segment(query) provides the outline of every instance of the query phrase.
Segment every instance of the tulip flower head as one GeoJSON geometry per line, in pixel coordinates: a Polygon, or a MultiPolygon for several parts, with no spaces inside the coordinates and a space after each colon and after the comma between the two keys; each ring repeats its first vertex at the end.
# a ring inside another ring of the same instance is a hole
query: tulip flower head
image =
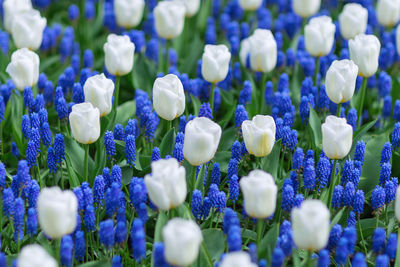
{"type": "Polygon", "coordinates": [[[354,94],[358,72],[358,66],[351,60],[344,59],[339,61],[336,60],[332,63],[327,72],[325,82],[326,92],[331,101],[337,104],[346,102],[350,100],[354,94]]]}
{"type": "Polygon", "coordinates": [[[366,8],[359,4],[355,3],[349,3],[344,6],[342,13],[341,12],[339,16],[340,30],[342,37],[349,40],[355,37],[356,35],[365,33],[367,27],[368,19],[368,12],[366,8]]]}
{"type": "Polygon", "coordinates": [[[220,267],[257,267],[258,265],[252,262],[249,253],[247,253],[243,251],[237,251],[226,254],[222,260],[219,264],[220,267]]]}
{"type": "Polygon", "coordinates": [[[6,72],[10,75],[13,82],[18,90],[24,91],[25,87],[31,87],[37,84],[39,75],[39,67],[40,61],[39,57],[36,53],[31,51],[27,48],[21,48],[14,52],[11,57],[11,61],[6,68],[6,72]]]}
{"type": "Polygon", "coordinates": [[[155,22],[155,26],[157,34],[161,37],[168,40],[172,39],[178,36],[182,33],[183,29],[186,10],[185,6],[181,2],[177,1],[160,1],[157,5],[154,10],[155,22]]]}
{"type": "Polygon", "coordinates": [[[243,10],[253,11],[258,9],[261,5],[263,1],[261,0],[239,0],[239,4],[243,10]]]}
{"type": "Polygon", "coordinates": [[[17,261],[17,266],[20,267],[57,267],[58,265],[57,261],[51,256],[48,253],[44,248],[37,244],[30,244],[32,245],[28,245],[24,246],[18,256],[17,261]]]}
{"type": "Polygon", "coordinates": [[[216,83],[224,80],[228,73],[229,67],[229,63],[231,58],[231,54],[227,46],[223,45],[205,45],[204,52],[202,58],[202,65],[201,69],[203,78],[211,83],[216,83]]]}
{"type": "Polygon", "coordinates": [[[14,42],[17,48],[22,48],[26,47],[32,50],[37,50],[40,46],[42,42],[43,31],[46,26],[47,22],[46,18],[41,17],[39,11],[32,9],[32,10],[21,12],[16,15],[13,21],[11,29],[12,34],[14,42]]]}
{"type": "Polygon", "coordinates": [[[321,2],[321,0],[293,0],[292,3],[292,7],[295,13],[300,16],[304,18],[307,18],[317,13],[320,8],[321,2]]]}
{"type": "Polygon", "coordinates": [[[400,0],[378,0],[377,2],[376,11],[378,22],[383,26],[387,27],[391,27],[397,24],[400,18],[400,0]]]}
{"type": "Polygon", "coordinates": [[[186,10],[186,17],[191,17],[195,15],[198,11],[200,7],[200,0],[174,0],[180,2],[185,6],[186,10]]]}
{"type": "Polygon", "coordinates": [[[4,15],[3,22],[4,20],[4,26],[7,31],[11,33],[12,32],[12,28],[13,22],[15,18],[19,13],[31,10],[33,9],[32,6],[31,0],[6,0],[1,4],[3,5],[4,15]]]}
{"type": "Polygon", "coordinates": [[[343,159],[350,151],[352,145],[353,137],[353,131],[352,126],[348,124],[345,118],[339,118],[335,116],[331,115],[327,116],[325,121],[322,125],[322,146],[325,153],[328,158],[333,159],[343,159]]]}
{"type": "Polygon", "coordinates": [[[320,16],[311,19],[304,29],[305,33],[305,43],[306,49],[312,56],[319,57],[327,55],[332,49],[334,41],[336,28],[332,21],[331,17],[325,16],[320,16]]]}
{"type": "Polygon", "coordinates": [[[103,73],[101,74],[92,76],[87,79],[84,85],[84,96],[86,101],[91,103],[95,107],[99,109],[101,116],[106,116],[111,112],[112,106],[112,98],[114,91],[115,86],[112,80],[107,78],[103,73]]]}
{"type": "Polygon", "coordinates": [[[365,78],[371,77],[377,71],[379,64],[378,60],[380,52],[381,45],[379,40],[375,35],[358,34],[355,38],[350,40],[349,43],[350,58],[358,67],[359,71],[359,75],[365,78]]]}
{"type": "MultiPolygon", "coordinates": [[[[275,68],[277,60],[277,44],[275,38],[270,30],[261,29],[257,29],[248,39],[249,52],[250,62],[250,66],[253,71],[266,73],[271,71],[275,68]]],[[[246,43],[242,44],[242,49],[246,49],[246,43]]]]}
{"type": "Polygon", "coordinates": [[[80,143],[85,144],[90,144],[96,142],[100,135],[100,113],[99,109],[95,107],[89,102],[84,103],[76,104],[72,107],[72,110],[69,116],[69,120],[71,129],[72,136],[80,143]]]}
{"type": "Polygon", "coordinates": [[[105,43],[103,48],[105,53],[105,65],[108,72],[114,75],[118,76],[122,76],[128,74],[132,70],[134,62],[134,57],[135,45],[131,42],[129,37],[125,35],[121,36],[114,34],[110,34],[107,38],[107,42],[105,43]]]}
{"type": "Polygon", "coordinates": [[[251,120],[247,120],[243,122],[241,127],[246,148],[249,153],[257,157],[263,157],[271,153],[273,147],[275,142],[276,127],[274,119],[271,116],[257,115],[251,120]]]}
{"type": "Polygon", "coordinates": [[[129,28],[133,28],[137,26],[141,22],[145,5],[145,1],[143,0],[115,0],[114,3],[114,8],[116,20],[117,24],[122,27],[129,28]]]}

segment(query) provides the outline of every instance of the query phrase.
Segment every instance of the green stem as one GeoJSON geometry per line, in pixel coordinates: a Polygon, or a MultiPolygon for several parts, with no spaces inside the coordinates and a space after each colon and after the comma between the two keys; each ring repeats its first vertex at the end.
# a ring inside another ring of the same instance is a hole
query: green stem
{"type": "Polygon", "coordinates": [[[60,266],[61,266],[60,252],[61,240],[62,239],[56,239],[55,241],[54,239],[55,245],[55,257],[60,266]]]}
{"type": "Polygon", "coordinates": [[[379,213],[377,213],[376,216],[376,228],[378,228],[379,224],[379,213]]]}
{"type": "Polygon", "coordinates": [[[267,77],[267,73],[263,73],[262,76],[260,86],[260,93],[261,91],[260,99],[260,106],[259,110],[261,115],[263,113],[263,109],[265,100],[264,94],[265,96],[265,89],[267,77]]]}
{"type": "Polygon", "coordinates": [[[87,145],[84,145],[85,152],[84,163],[84,177],[85,181],[89,181],[88,176],[88,165],[89,149],[89,144],[85,144],[87,145]]]}
{"type": "Polygon", "coordinates": [[[115,79],[115,90],[114,105],[114,109],[115,111],[118,106],[119,100],[120,83],[120,76],[116,76],[115,79]]]}
{"type": "Polygon", "coordinates": [[[338,104],[337,105],[337,112],[336,116],[340,118],[341,116],[340,117],[341,113],[341,108],[342,104],[340,103],[338,104]]]}
{"type": "Polygon", "coordinates": [[[215,87],[215,83],[213,83],[211,84],[210,99],[210,105],[212,113],[213,113],[214,109],[214,99],[215,87]]]}
{"type": "Polygon", "coordinates": [[[262,219],[257,219],[257,242],[258,254],[260,254],[261,250],[260,252],[261,245],[262,235],[263,225],[264,223],[262,219]]]}
{"type": "Polygon", "coordinates": [[[170,42],[171,42],[170,40],[166,40],[165,46],[166,50],[165,66],[164,76],[165,74],[166,76],[169,72],[169,54],[170,42]]]}
{"type": "Polygon", "coordinates": [[[334,188],[336,185],[335,177],[337,164],[337,160],[334,160],[334,165],[331,174],[331,183],[330,181],[331,186],[329,188],[329,193],[328,202],[327,204],[330,210],[331,207],[332,197],[334,188]]]}
{"type": "Polygon", "coordinates": [[[365,254],[366,256],[368,253],[368,251],[366,247],[364,238],[362,229],[360,221],[360,215],[358,215],[358,223],[361,239],[362,239],[363,247],[365,254]]]}
{"type": "Polygon", "coordinates": [[[307,254],[307,259],[306,266],[308,267],[312,267],[312,251],[308,251],[307,254]]]}
{"type": "Polygon", "coordinates": [[[395,266],[400,266],[400,226],[398,229],[397,242],[396,258],[394,267],[395,266]]]}
{"type": "Polygon", "coordinates": [[[37,176],[37,180],[39,183],[42,189],[43,188],[46,186],[43,184],[43,182],[41,178],[41,174],[39,164],[37,163],[35,167],[36,168],[37,176]]]}
{"type": "Polygon", "coordinates": [[[358,108],[358,125],[360,128],[362,119],[362,114],[364,103],[365,98],[366,94],[367,83],[368,79],[364,77],[363,76],[363,80],[361,90],[361,99],[360,106],[358,108]]]}
{"type": "Polygon", "coordinates": [[[201,248],[203,252],[209,267],[210,267],[214,266],[210,255],[208,250],[206,246],[205,247],[205,243],[204,240],[201,244],[201,248]]]}
{"type": "Polygon", "coordinates": [[[314,76],[314,85],[318,84],[317,83],[318,74],[319,70],[320,61],[320,57],[316,57],[316,62],[314,76]]]}

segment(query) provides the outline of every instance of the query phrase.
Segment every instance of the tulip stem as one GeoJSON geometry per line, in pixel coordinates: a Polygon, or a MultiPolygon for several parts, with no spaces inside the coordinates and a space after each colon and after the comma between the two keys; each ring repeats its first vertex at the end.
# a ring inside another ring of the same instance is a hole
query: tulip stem
{"type": "Polygon", "coordinates": [[[262,219],[258,219],[257,222],[257,243],[258,253],[260,256],[261,249],[260,251],[261,245],[262,235],[263,225],[263,221],[262,219]]]}
{"type": "Polygon", "coordinates": [[[312,265],[312,251],[308,251],[307,254],[307,258],[306,265],[304,266],[311,267],[312,265]]]}
{"type": "Polygon", "coordinates": [[[261,91],[260,100],[260,114],[263,114],[263,110],[265,98],[264,96],[265,94],[265,89],[267,78],[267,73],[262,73],[262,76],[260,86],[260,93],[261,91]]]}
{"type": "Polygon", "coordinates": [[[88,178],[88,164],[89,148],[89,144],[85,144],[87,145],[84,145],[85,150],[84,165],[84,180],[86,181],[90,180],[88,178]]]}
{"type": "Polygon", "coordinates": [[[169,54],[170,42],[171,42],[170,40],[166,40],[165,47],[166,51],[165,64],[165,71],[164,75],[167,75],[169,72],[169,54]]]}
{"type": "Polygon", "coordinates": [[[337,117],[339,117],[340,119],[341,115],[341,108],[342,104],[340,103],[338,104],[337,105],[337,117]]]}
{"type": "Polygon", "coordinates": [[[400,226],[398,229],[397,242],[396,258],[394,267],[395,266],[400,266],[400,226]]]}
{"type": "Polygon", "coordinates": [[[364,238],[361,225],[360,219],[360,215],[358,215],[358,224],[361,238],[363,243],[363,248],[366,256],[368,253],[367,249],[366,247],[364,238]]]}
{"type": "Polygon", "coordinates": [[[57,239],[53,240],[55,241],[55,253],[56,253],[55,257],[60,266],[61,266],[60,252],[61,240],[62,239],[57,239]]]}
{"type": "Polygon", "coordinates": [[[215,83],[212,83],[211,85],[210,98],[210,103],[211,111],[213,114],[214,108],[214,97],[215,87],[215,83]]]}
{"type": "Polygon", "coordinates": [[[119,95],[120,85],[120,76],[115,76],[115,89],[114,106],[114,110],[116,110],[118,106],[119,95]]]}
{"type": "Polygon", "coordinates": [[[330,183],[329,192],[328,202],[327,204],[329,208],[329,210],[331,209],[332,199],[334,187],[336,186],[335,175],[336,174],[337,160],[334,160],[334,163],[333,168],[331,174],[331,179],[330,183]]]}
{"type": "Polygon", "coordinates": [[[320,57],[316,57],[315,71],[314,74],[314,83],[315,87],[317,85],[317,81],[319,69],[320,61],[320,57]]]}
{"type": "Polygon", "coordinates": [[[366,92],[367,83],[368,79],[364,77],[363,76],[363,80],[361,90],[361,100],[358,109],[358,124],[359,128],[361,126],[362,118],[362,114],[364,103],[366,92]]]}
{"type": "Polygon", "coordinates": [[[201,248],[207,261],[209,267],[210,267],[214,266],[210,255],[208,250],[206,246],[205,247],[205,243],[204,240],[201,244],[201,248]]]}

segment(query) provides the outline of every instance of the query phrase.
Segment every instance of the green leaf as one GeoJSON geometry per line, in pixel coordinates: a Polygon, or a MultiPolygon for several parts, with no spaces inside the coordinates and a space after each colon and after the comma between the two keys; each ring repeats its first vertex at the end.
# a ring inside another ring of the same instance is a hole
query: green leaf
{"type": "Polygon", "coordinates": [[[110,267],[110,262],[106,260],[101,260],[103,261],[93,261],[87,262],[83,264],[76,266],[79,267],[110,267]]]}
{"type": "Polygon", "coordinates": [[[115,120],[115,124],[118,123],[125,125],[128,121],[131,118],[135,115],[136,109],[136,102],[133,100],[132,100],[122,104],[117,107],[117,112],[115,120]]]}
{"type": "Polygon", "coordinates": [[[160,146],[159,145],[161,157],[163,158],[167,155],[171,155],[172,151],[173,153],[175,138],[175,130],[176,129],[172,128],[166,134],[162,140],[160,146]]]}
{"type": "Polygon", "coordinates": [[[280,162],[279,161],[280,157],[281,145],[281,140],[279,140],[279,141],[275,143],[273,148],[270,154],[263,158],[262,159],[261,165],[263,170],[269,172],[273,177],[277,178],[278,170],[280,162]]]}
{"type": "MultiPolygon", "coordinates": [[[[205,229],[202,231],[205,244],[206,247],[208,251],[213,262],[215,262],[219,260],[225,248],[225,238],[223,232],[219,229],[205,229]]],[[[205,259],[200,259],[201,263],[205,263],[206,264],[201,264],[201,266],[207,266],[205,259]]]]}
{"type": "Polygon", "coordinates": [[[168,217],[166,213],[163,211],[159,211],[159,213],[156,222],[154,234],[154,244],[162,240],[161,235],[162,230],[164,226],[167,222],[168,221],[168,217]]]}
{"type": "MultiPolygon", "coordinates": [[[[85,153],[84,149],[74,140],[67,137],[65,137],[65,154],[69,157],[71,164],[71,166],[77,175],[83,178],[79,180],[90,182],[88,177],[82,177],[84,173],[84,164],[83,164],[85,153]]],[[[91,174],[94,168],[94,163],[93,159],[89,156],[88,161],[88,173],[91,174]]]]}
{"type": "Polygon", "coordinates": [[[269,260],[271,257],[272,251],[275,246],[276,241],[278,236],[279,229],[279,225],[275,223],[274,223],[267,233],[262,239],[260,245],[260,249],[261,253],[260,257],[263,258],[267,257],[269,260]]]}
{"type": "Polygon", "coordinates": [[[345,211],[345,210],[343,207],[335,216],[331,221],[330,227],[331,226],[332,227],[338,223],[341,219],[345,211]]]}
{"type": "MultiPolygon", "coordinates": [[[[196,179],[195,188],[196,189],[201,190],[199,191],[203,191],[204,184],[204,180],[205,168],[204,163],[201,167],[196,179]]],[[[193,170],[196,171],[195,167],[193,170]]]]}
{"type": "Polygon", "coordinates": [[[309,124],[312,130],[314,138],[314,142],[316,147],[321,148],[322,144],[322,136],[321,125],[321,121],[318,115],[314,109],[310,106],[310,113],[309,120],[309,124]]]}
{"type": "Polygon", "coordinates": [[[192,94],[191,96],[192,104],[194,109],[194,113],[196,116],[199,112],[201,104],[200,100],[196,97],[195,98],[192,94]]]}
{"type": "Polygon", "coordinates": [[[72,188],[79,187],[81,183],[74,170],[71,168],[72,164],[68,154],[67,154],[65,158],[65,160],[68,176],[68,180],[71,187],[72,188]]]}

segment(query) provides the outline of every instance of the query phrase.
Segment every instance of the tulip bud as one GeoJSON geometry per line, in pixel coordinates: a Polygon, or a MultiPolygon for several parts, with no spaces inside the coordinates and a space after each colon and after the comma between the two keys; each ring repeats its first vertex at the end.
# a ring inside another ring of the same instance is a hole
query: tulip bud
{"type": "Polygon", "coordinates": [[[292,7],[295,13],[300,16],[304,18],[307,18],[313,15],[319,11],[321,3],[321,0],[293,0],[292,3],[292,7]]]}
{"type": "Polygon", "coordinates": [[[252,71],[262,72],[266,73],[271,71],[275,68],[277,60],[277,44],[275,38],[270,30],[260,29],[256,29],[252,36],[248,38],[249,42],[250,64],[252,71]]]}
{"type": "Polygon", "coordinates": [[[108,71],[111,75],[122,76],[128,74],[132,69],[134,61],[134,57],[135,45],[131,42],[129,37],[124,35],[125,36],[120,36],[113,34],[107,36],[107,41],[104,45],[105,59],[105,64],[108,71]]]}
{"type": "Polygon", "coordinates": [[[186,173],[185,168],[179,165],[178,161],[174,157],[169,159],[160,159],[151,163],[151,168],[152,172],[144,177],[144,179],[149,196],[152,202],[161,210],[168,210],[180,206],[185,200],[187,194],[186,173]]]}
{"type": "Polygon", "coordinates": [[[243,10],[247,10],[252,11],[256,10],[261,6],[262,2],[262,0],[239,0],[239,4],[243,10]]]}
{"type": "Polygon", "coordinates": [[[241,178],[240,183],[240,187],[243,194],[244,200],[244,207],[246,212],[250,217],[255,218],[262,219],[267,218],[275,212],[277,196],[278,189],[274,181],[274,179],[270,174],[265,172],[261,170],[253,170],[246,176],[241,178]]]}
{"type": "Polygon", "coordinates": [[[25,12],[18,13],[13,21],[11,30],[13,39],[15,44],[17,48],[23,48],[25,47],[34,50],[38,49],[42,43],[43,31],[46,26],[47,22],[46,18],[41,17],[39,11],[33,9],[25,12]]]}
{"type": "Polygon", "coordinates": [[[185,158],[191,165],[196,166],[206,163],[211,160],[214,156],[217,150],[220,140],[222,132],[221,128],[219,125],[208,118],[204,117],[197,117],[186,124],[184,141],[183,152],[185,158]]]}
{"type": "Polygon", "coordinates": [[[69,116],[70,125],[71,129],[72,136],[80,143],[85,144],[90,144],[96,142],[100,135],[100,113],[99,108],[94,107],[91,103],[87,102],[73,105],[72,110],[69,116]]]}
{"type": "Polygon", "coordinates": [[[186,10],[185,6],[181,3],[177,1],[162,1],[157,4],[154,10],[155,22],[155,26],[158,36],[168,40],[172,39],[180,35],[182,32],[184,24],[186,10]]]}
{"type": "Polygon", "coordinates": [[[218,266],[221,267],[257,267],[258,265],[252,262],[249,254],[243,251],[234,251],[236,252],[231,252],[225,255],[222,260],[219,264],[218,266]]]}
{"type": "Polygon", "coordinates": [[[383,26],[387,27],[391,27],[397,24],[400,18],[400,0],[378,0],[377,3],[376,10],[378,22],[383,26]]]}
{"type": "Polygon", "coordinates": [[[13,82],[18,90],[22,91],[28,86],[32,87],[38,82],[39,72],[39,67],[40,61],[39,56],[35,53],[26,48],[21,48],[14,52],[11,57],[11,61],[6,68],[6,72],[10,75],[13,82]]]}
{"type": "Polygon", "coordinates": [[[242,128],[243,137],[247,151],[251,154],[257,157],[263,157],[271,153],[273,147],[275,142],[276,127],[274,119],[270,116],[266,115],[255,115],[252,120],[245,120],[242,124],[241,128],[242,128]]]}
{"type": "Polygon", "coordinates": [[[356,64],[351,60],[345,59],[340,61],[336,60],[332,63],[327,72],[325,82],[326,92],[331,101],[337,104],[342,103],[349,101],[352,97],[354,93],[358,72],[358,68],[356,64]]]}
{"type": "Polygon", "coordinates": [[[44,248],[37,244],[31,244],[23,247],[17,259],[17,267],[57,267],[58,265],[57,261],[51,256],[48,253],[44,248]]]}
{"type": "Polygon", "coordinates": [[[355,3],[350,3],[345,5],[343,10],[339,16],[340,30],[341,34],[344,38],[348,40],[353,38],[359,34],[365,33],[367,27],[368,19],[368,12],[366,8],[359,4],[355,3]]]}
{"type": "Polygon", "coordinates": [[[77,221],[76,219],[77,215],[78,203],[76,196],[72,191],[68,190],[63,191],[58,187],[46,187],[41,190],[37,202],[38,218],[40,226],[47,235],[54,239],[58,239],[67,234],[72,233],[75,229],[77,221]]]}
{"type": "Polygon", "coordinates": [[[307,199],[301,204],[300,208],[294,208],[292,211],[291,216],[293,235],[294,241],[298,248],[311,251],[317,251],[324,248],[328,244],[330,221],[330,214],[329,210],[324,203],[319,200],[307,199]]]}
{"type": "Polygon", "coordinates": [[[3,3],[4,21],[3,19],[5,29],[10,33],[12,32],[12,27],[13,21],[16,15],[21,12],[32,10],[32,5],[31,0],[5,0],[3,3]]]}
{"type": "Polygon", "coordinates": [[[84,91],[85,101],[89,102],[95,107],[99,109],[101,116],[107,115],[111,112],[112,106],[112,98],[114,90],[114,84],[112,80],[107,78],[103,73],[98,75],[92,76],[87,79],[84,85],[84,91]]]}
{"type": "Polygon", "coordinates": [[[114,8],[116,20],[117,24],[121,27],[129,28],[136,27],[141,21],[143,16],[143,12],[145,4],[145,0],[115,0],[114,3],[114,8]]]}
{"type": "Polygon", "coordinates": [[[398,222],[400,222],[400,186],[398,186],[396,192],[396,196],[394,208],[395,212],[395,216],[396,216],[398,222]]]}
{"type": "Polygon", "coordinates": [[[191,17],[197,13],[199,9],[200,5],[200,0],[174,0],[180,2],[185,6],[186,10],[186,17],[191,17]]]}
{"type": "Polygon", "coordinates": [[[157,114],[162,118],[166,120],[170,121],[180,116],[184,112],[185,108],[185,96],[182,84],[180,80],[175,74],[169,74],[161,78],[157,78],[154,83],[153,88],[153,106],[157,114]]]}
{"type": "Polygon", "coordinates": [[[327,55],[332,49],[334,41],[336,28],[332,21],[331,17],[325,16],[320,16],[318,17],[312,18],[309,22],[305,27],[305,42],[306,50],[313,56],[318,57],[327,55]]]}
{"type": "Polygon", "coordinates": [[[333,115],[329,115],[324,122],[321,127],[322,131],[322,146],[325,153],[328,158],[333,159],[341,159],[345,157],[349,152],[352,146],[353,132],[352,126],[348,124],[345,118],[339,118],[333,115]]]}
{"type": "Polygon", "coordinates": [[[353,39],[349,40],[349,45],[350,59],[354,61],[354,63],[358,66],[359,70],[359,75],[365,78],[371,77],[377,70],[379,65],[378,62],[380,51],[381,44],[376,36],[372,35],[359,34],[353,39]]]}
{"type": "Polygon", "coordinates": [[[231,54],[228,48],[224,45],[206,45],[203,52],[202,61],[202,67],[201,69],[203,78],[207,81],[211,83],[216,83],[224,80],[228,73],[229,67],[229,63],[231,58],[231,54]]]}
{"type": "Polygon", "coordinates": [[[200,244],[202,243],[203,239],[202,233],[198,225],[193,221],[180,218],[174,218],[169,220],[162,230],[162,234],[165,248],[164,253],[166,261],[170,264],[174,266],[188,266],[192,264],[197,258],[199,253],[200,244]]]}

